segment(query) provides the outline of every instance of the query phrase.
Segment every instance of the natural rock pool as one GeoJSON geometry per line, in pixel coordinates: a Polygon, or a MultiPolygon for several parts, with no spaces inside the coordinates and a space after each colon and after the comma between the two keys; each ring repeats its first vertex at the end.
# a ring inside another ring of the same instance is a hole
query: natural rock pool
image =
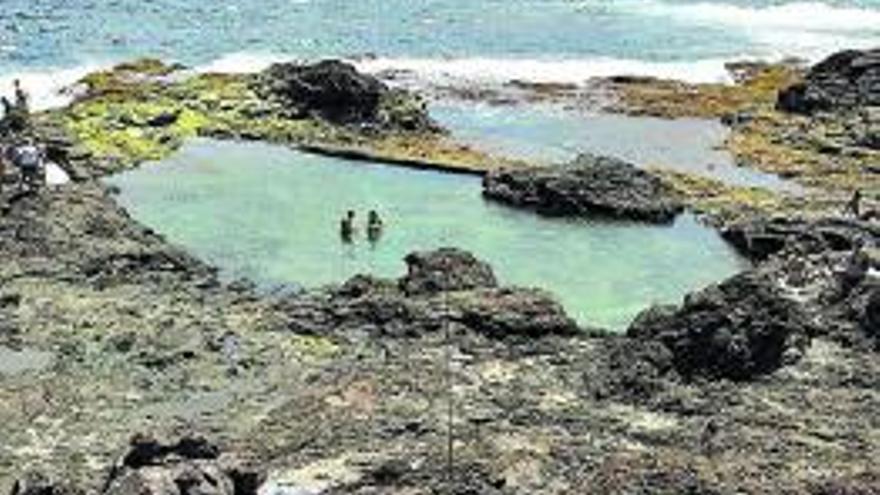
{"type": "Polygon", "coordinates": [[[715,232],[686,215],[671,227],[550,219],[483,201],[479,178],[351,162],[306,154],[267,144],[195,140],[168,159],[108,179],[120,188],[120,201],[138,219],[217,266],[227,278],[246,276],[265,286],[288,283],[311,287],[342,281],[355,274],[367,272],[394,277],[404,273],[403,257],[409,252],[451,245],[469,250],[492,264],[501,283],[545,288],[556,294],[570,313],[583,323],[621,329],[641,310],[653,303],[675,302],[688,291],[719,280],[742,268],[743,263],[715,232]],[[350,246],[340,242],[339,221],[346,209],[356,209],[361,233],[350,246]],[[363,228],[368,210],[376,208],[387,224],[381,240],[373,245],[364,238],[363,228]]]}
{"type": "Polygon", "coordinates": [[[488,151],[546,162],[566,162],[583,152],[617,157],[640,166],[661,167],[714,178],[731,185],[797,192],[798,186],[775,175],[737,165],[732,155],[721,147],[730,131],[718,121],[692,118],[668,119],[652,117],[639,117],[568,110],[557,105],[535,104],[494,105],[486,103],[475,104],[449,100],[431,103],[430,113],[459,140],[488,151]]]}

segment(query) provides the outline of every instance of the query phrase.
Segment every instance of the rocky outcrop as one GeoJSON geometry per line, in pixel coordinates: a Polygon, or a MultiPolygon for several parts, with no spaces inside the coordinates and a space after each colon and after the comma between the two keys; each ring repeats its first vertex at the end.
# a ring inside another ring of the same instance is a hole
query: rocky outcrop
{"type": "MultiPolygon", "coordinates": [[[[256,495],[266,476],[264,472],[222,453],[219,447],[200,437],[184,437],[173,443],[164,443],[149,437],[137,435],[132,438],[128,453],[115,465],[111,467],[103,488],[94,493],[104,495],[256,495]]],[[[39,474],[31,474],[16,482],[10,495],[85,495],[86,491],[53,481],[39,474]]]]}
{"type": "Polygon", "coordinates": [[[82,491],[63,483],[52,480],[38,473],[30,473],[14,483],[9,495],[85,495],[82,491]]]}
{"type": "Polygon", "coordinates": [[[416,96],[404,91],[390,89],[376,77],[359,72],[353,65],[337,60],[326,60],[312,64],[282,63],[273,65],[259,76],[260,91],[281,105],[289,116],[296,118],[312,116],[321,118],[336,124],[371,124],[402,131],[436,131],[438,126],[429,118],[426,108],[416,96]]]}
{"type": "Polygon", "coordinates": [[[263,73],[264,83],[271,94],[293,112],[299,115],[316,114],[330,121],[344,123],[351,122],[370,121],[376,119],[382,95],[389,90],[382,82],[373,77],[361,74],[352,65],[336,60],[326,60],[315,64],[305,65],[294,63],[283,63],[273,65],[263,73]]]}
{"type": "Polygon", "coordinates": [[[539,337],[551,335],[571,335],[578,332],[577,325],[551,295],[540,290],[519,288],[498,288],[490,266],[466,252],[449,248],[428,252],[410,254],[406,259],[410,272],[397,281],[358,276],[326,294],[289,298],[279,303],[279,308],[289,316],[289,328],[295,332],[322,334],[337,332],[365,331],[371,334],[386,336],[416,336],[439,332],[445,323],[461,326],[473,332],[495,339],[514,337],[539,337]]]}
{"type": "Polygon", "coordinates": [[[201,437],[185,437],[172,444],[164,444],[154,439],[136,436],[132,441],[130,450],[108,480],[103,495],[256,495],[266,475],[260,471],[228,459],[222,459],[220,448],[201,437]]]}
{"type": "Polygon", "coordinates": [[[657,307],[642,313],[626,332],[628,336],[639,339],[656,340],[671,350],[673,364],[681,375],[688,378],[703,377],[714,379],[725,378],[737,380],[745,380],[774,371],[798,355],[799,347],[812,332],[809,320],[796,303],[784,297],[773,281],[754,272],[747,272],[687,297],[681,307],[657,307]]]}
{"type": "Polygon", "coordinates": [[[648,172],[615,158],[586,155],[581,155],[571,163],[559,166],[497,171],[488,174],[483,181],[483,193],[485,197],[514,206],[533,209],[542,214],[556,216],[574,216],[588,218],[600,218],[665,223],[673,221],[683,208],[672,190],[662,180],[648,172]]]}
{"type": "Polygon", "coordinates": [[[722,236],[743,255],[753,260],[764,260],[788,247],[795,247],[801,251],[814,252],[825,250],[840,251],[851,251],[859,239],[880,241],[880,228],[874,223],[859,220],[836,217],[809,220],[787,217],[768,218],[760,217],[729,224],[720,229],[722,236]]]}
{"type": "Polygon", "coordinates": [[[407,295],[427,294],[445,291],[467,290],[471,289],[496,287],[497,283],[491,267],[486,263],[479,260],[470,253],[454,248],[442,248],[436,251],[411,253],[405,259],[408,269],[407,275],[400,280],[400,287],[407,295]]]}
{"type": "Polygon", "coordinates": [[[810,114],[820,111],[846,110],[869,106],[880,106],[880,48],[871,50],[848,50],[836,53],[813,67],[806,76],[804,81],[780,92],[777,105],[780,109],[791,112],[810,114]]]}

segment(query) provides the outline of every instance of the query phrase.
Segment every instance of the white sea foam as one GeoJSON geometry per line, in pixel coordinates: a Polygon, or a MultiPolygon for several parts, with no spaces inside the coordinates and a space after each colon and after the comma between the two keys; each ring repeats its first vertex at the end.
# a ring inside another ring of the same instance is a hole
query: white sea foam
{"type": "Polygon", "coordinates": [[[245,73],[254,73],[265,69],[275,63],[291,61],[296,59],[296,57],[277,53],[261,52],[237,52],[224,55],[206,64],[195,67],[196,72],[203,73],[228,73],[232,74],[245,73]]]}
{"type": "Polygon", "coordinates": [[[85,64],[77,67],[60,69],[45,69],[6,73],[0,74],[0,95],[13,98],[13,81],[18,79],[29,94],[33,110],[44,110],[64,106],[70,103],[74,96],[71,87],[84,76],[106,66],[99,64],[85,64]]]}
{"type": "Polygon", "coordinates": [[[863,7],[834,5],[816,1],[805,2],[800,1],[767,6],[745,6],[719,2],[677,3],[661,0],[627,0],[613,4],[612,8],[637,16],[658,17],[666,18],[678,23],[730,29],[740,33],[753,41],[754,45],[751,50],[755,55],[768,57],[797,56],[815,61],[835,51],[845,48],[864,48],[880,44],[880,10],[863,7]]]}
{"type": "Polygon", "coordinates": [[[643,2],[628,3],[629,7],[638,9],[638,13],[668,15],[714,25],[736,25],[751,29],[779,29],[820,32],[846,32],[863,33],[867,31],[880,32],[880,10],[855,7],[836,6],[821,2],[796,2],[767,6],[750,7],[723,3],[669,3],[658,0],[647,0],[643,2]]]}
{"type": "Polygon", "coordinates": [[[360,70],[372,73],[402,71],[428,81],[437,83],[480,82],[500,83],[516,80],[537,83],[562,83],[581,84],[592,78],[622,75],[649,76],[664,78],[672,78],[690,82],[726,82],[730,77],[725,68],[725,60],[718,59],[678,62],[653,62],[610,58],[562,59],[447,58],[373,58],[354,61],[360,70]]]}

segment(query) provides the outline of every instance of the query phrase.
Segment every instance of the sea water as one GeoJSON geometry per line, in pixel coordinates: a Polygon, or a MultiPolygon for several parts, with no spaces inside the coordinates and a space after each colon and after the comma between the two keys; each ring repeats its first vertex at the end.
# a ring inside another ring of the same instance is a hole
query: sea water
{"type": "Polygon", "coordinates": [[[520,80],[578,82],[595,75],[644,74],[698,81],[725,81],[724,62],[743,58],[797,56],[814,60],[840,48],[880,45],[880,0],[781,1],[777,0],[222,0],[3,0],[0,4],[0,91],[19,76],[35,94],[38,107],[63,102],[55,90],[97,67],[143,55],[171,59],[208,70],[254,71],[274,60],[295,58],[358,57],[365,69],[409,69],[427,78],[520,80]]]}

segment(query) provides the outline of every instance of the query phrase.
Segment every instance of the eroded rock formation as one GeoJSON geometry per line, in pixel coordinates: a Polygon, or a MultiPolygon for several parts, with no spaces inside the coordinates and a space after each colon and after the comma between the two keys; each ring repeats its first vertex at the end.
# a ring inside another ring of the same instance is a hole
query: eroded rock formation
{"type": "Polygon", "coordinates": [[[570,164],[548,167],[495,171],[484,177],[483,194],[487,198],[515,206],[532,209],[544,215],[641,221],[656,223],[669,223],[684,209],[673,192],[662,180],[648,172],[615,158],[586,155],[581,155],[570,164]]]}

